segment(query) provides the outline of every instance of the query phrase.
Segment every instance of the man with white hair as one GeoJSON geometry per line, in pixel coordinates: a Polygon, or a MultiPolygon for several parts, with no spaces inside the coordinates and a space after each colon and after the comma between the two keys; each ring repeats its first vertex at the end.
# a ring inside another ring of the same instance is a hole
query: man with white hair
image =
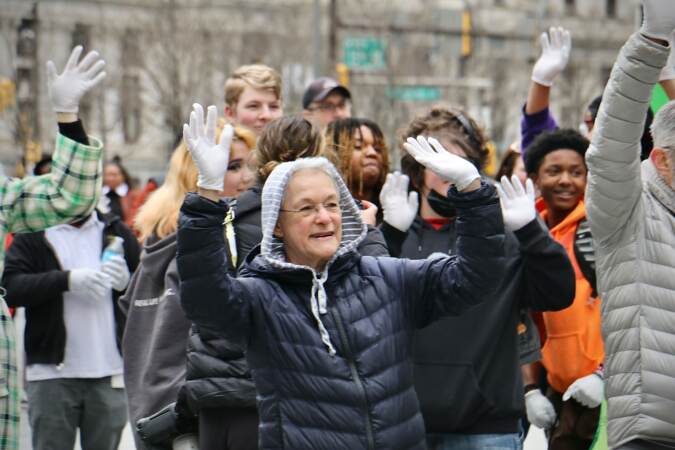
{"type": "Polygon", "coordinates": [[[605,90],[590,148],[586,155],[589,172],[586,196],[586,209],[595,243],[599,293],[602,300],[602,323],[606,354],[604,373],[608,406],[608,431],[609,449],[675,449],[675,175],[675,101],[671,101],[658,112],[651,127],[654,145],[649,158],[640,165],[640,137],[653,86],[658,82],[661,69],[665,66],[670,49],[668,39],[675,26],[675,9],[671,0],[644,0],[644,22],[640,31],[631,36],[620,52],[605,90]]]}

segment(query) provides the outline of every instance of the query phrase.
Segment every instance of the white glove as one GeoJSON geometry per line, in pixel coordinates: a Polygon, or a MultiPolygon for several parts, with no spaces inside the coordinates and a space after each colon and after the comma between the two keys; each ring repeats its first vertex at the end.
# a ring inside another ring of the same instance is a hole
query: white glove
{"type": "Polygon", "coordinates": [[[231,144],[234,132],[233,128],[230,124],[226,124],[221,133],[219,140],[216,144],[216,132],[217,110],[212,104],[207,110],[207,116],[205,124],[203,109],[200,104],[195,103],[190,117],[189,124],[184,124],[183,135],[192,157],[199,171],[197,186],[204,189],[222,191],[224,186],[224,180],[227,170],[231,144]]]}
{"type": "Polygon", "coordinates": [[[540,35],[540,44],[542,48],[542,53],[534,66],[532,73],[532,80],[541,85],[550,87],[553,83],[554,79],[563,71],[568,62],[571,49],[571,37],[569,31],[561,27],[551,27],[547,35],[546,31],[540,35]]]}
{"type": "Polygon", "coordinates": [[[68,279],[69,291],[74,292],[87,293],[96,298],[104,298],[111,287],[110,278],[102,272],[87,268],[76,269],[70,270],[68,279]]]}
{"type": "Polygon", "coordinates": [[[517,176],[513,175],[510,182],[506,176],[502,176],[501,181],[501,185],[497,184],[497,189],[499,194],[504,223],[506,227],[512,231],[518,230],[534,220],[536,216],[534,187],[532,182],[528,177],[525,190],[517,176]]]}
{"type": "Polygon", "coordinates": [[[397,171],[392,174],[388,174],[380,193],[380,202],[383,209],[383,218],[386,223],[399,230],[405,232],[409,229],[417,214],[419,204],[418,197],[418,193],[414,191],[408,193],[409,177],[397,171]]]}
{"type": "Polygon", "coordinates": [[[666,41],[670,39],[671,34],[675,28],[675,9],[672,0],[643,0],[642,2],[644,17],[640,32],[645,36],[666,41]]]}
{"type": "Polygon", "coordinates": [[[457,190],[461,191],[475,180],[480,178],[477,168],[470,162],[460,157],[449,152],[434,138],[427,138],[420,135],[415,139],[410,136],[403,145],[407,152],[419,163],[428,168],[444,179],[450,182],[456,186],[457,190]]]}
{"type": "Polygon", "coordinates": [[[571,384],[562,397],[563,401],[566,401],[573,398],[583,405],[589,408],[594,408],[600,405],[604,396],[604,383],[601,377],[595,373],[576,380],[575,382],[571,384]]]}
{"type": "Polygon", "coordinates": [[[554,424],[557,416],[554,408],[551,402],[543,395],[539,389],[533,389],[525,394],[526,412],[528,420],[530,423],[544,430],[550,429],[554,424]]]}
{"type": "Polygon", "coordinates": [[[668,60],[665,67],[662,70],[660,74],[659,81],[671,80],[675,79],[675,50],[673,50],[673,45],[675,45],[675,31],[673,31],[669,40],[670,48],[670,52],[668,60]]]}
{"type": "Polygon", "coordinates": [[[116,255],[106,260],[101,266],[101,271],[109,277],[112,288],[118,291],[123,291],[128,285],[130,278],[130,273],[125,260],[122,256],[116,255]]]}
{"type": "Polygon", "coordinates": [[[82,46],[76,46],[72,51],[70,56],[62,73],[57,74],[55,65],[51,60],[47,62],[48,92],[54,111],[59,112],[77,113],[81,97],[105,78],[106,74],[103,70],[105,63],[99,56],[98,52],[91,50],[78,65],[78,61],[83,49],[82,46]]]}

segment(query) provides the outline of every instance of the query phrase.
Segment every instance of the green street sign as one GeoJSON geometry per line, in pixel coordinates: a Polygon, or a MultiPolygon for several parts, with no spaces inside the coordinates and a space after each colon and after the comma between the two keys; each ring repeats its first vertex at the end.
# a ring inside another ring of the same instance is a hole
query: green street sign
{"type": "Polygon", "coordinates": [[[398,87],[388,88],[386,93],[387,97],[402,101],[408,101],[412,102],[417,101],[425,101],[427,102],[440,100],[441,92],[439,88],[430,86],[396,86],[398,87]]]}
{"type": "Polygon", "coordinates": [[[351,69],[371,70],[384,68],[386,66],[385,61],[385,44],[383,40],[377,38],[367,37],[354,37],[350,38],[346,38],[343,43],[344,55],[344,63],[351,69]]]}

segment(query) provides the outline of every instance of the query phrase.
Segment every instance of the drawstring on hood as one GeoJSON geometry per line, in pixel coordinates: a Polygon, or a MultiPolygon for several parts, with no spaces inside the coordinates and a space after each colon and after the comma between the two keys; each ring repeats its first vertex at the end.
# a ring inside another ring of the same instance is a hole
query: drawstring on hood
{"type": "Polygon", "coordinates": [[[360,210],[334,166],[326,159],[322,157],[302,158],[295,161],[282,163],[275,168],[266,181],[262,191],[262,200],[261,219],[263,236],[260,255],[272,266],[283,269],[309,270],[312,276],[312,284],[310,296],[310,308],[313,316],[316,321],[322,341],[331,355],[335,355],[336,351],[330,339],[329,334],[322,321],[321,316],[327,313],[327,296],[324,285],[327,281],[330,265],[340,256],[356,249],[358,245],[365,237],[367,229],[361,218],[360,210]],[[336,252],[326,265],[321,273],[308,266],[294,264],[287,261],[284,246],[283,240],[274,236],[274,229],[277,223],[279,212],[289,180],[294,172],[303,169],[317,169],[326,173],[334,181],[339,198],[339,203],[342,216],[342,239],[336,252]]]}

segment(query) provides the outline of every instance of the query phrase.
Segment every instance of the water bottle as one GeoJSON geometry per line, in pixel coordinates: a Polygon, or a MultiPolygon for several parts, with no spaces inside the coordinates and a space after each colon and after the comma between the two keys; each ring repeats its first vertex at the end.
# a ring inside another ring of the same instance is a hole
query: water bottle
{"type": "Polygon", "coordinates": [[[101,260],[104,263],[113,257],[113,256],[118,255],[123,256],[124,254],[123,244],[124,240],[123,238],[118,236],[114,236],[110,242],[106,247],[103,252],[101,260]]]}

